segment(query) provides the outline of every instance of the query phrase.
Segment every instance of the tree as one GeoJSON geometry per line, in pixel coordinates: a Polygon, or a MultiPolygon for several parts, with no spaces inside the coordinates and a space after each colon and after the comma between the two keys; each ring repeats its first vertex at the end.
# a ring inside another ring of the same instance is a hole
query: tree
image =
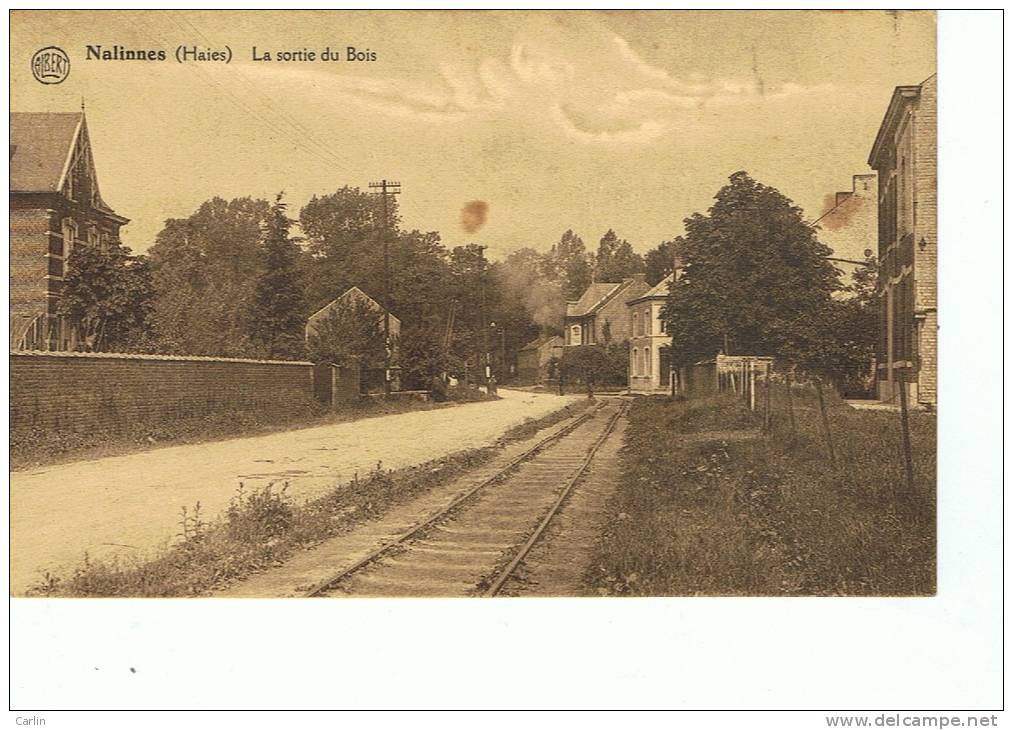
{"type": "Polygon", "coordinates": [[[875,359],[879,324],[878,299],[876,295],[876,279],[877,273],[876,258],[871,256],[866,259],[865,266],[857,268],[852,277],[852,284],[847,288],[855,295],[849,298],[833,300],[830,312],[829,328],[834,336],[827,338],[828,344],[818,360],[814,359],[809,363],[809,367],[828,376],[841,392],[862,396],[867,395],[874,385],[874,375],[872,368],[875,359]]]}
{"type": "Polygon", "coordinates": [[[610,228],[600,240],[598,249],[595,259],[595,266],[594,277],[596,281],[605,282],[619,282],[636,274],[644,272],[644,263],[642,257],[634,252],[629,242],[624,239],[619,239],[617,234],[610,228]]]}
{"type": "Polygon", "coordinates": [[[260,247],[263,229],[271,206],[266,200],[240,198],[229,201],[217,197],[203,203],[188,219],[168,219],[149,252],[156,294],[151,319],[153,332],[159,351],[195,355],[249,357],[258,356],[258,349],[251,337],[254,295],[263,264],[260,247]]]}
{"type": "Polygon", "coordinates": [[[367,302],[362,300],[338,302],[322,317],[313,323],[307,343],[308,356],[315,362],[328,361],[340,363],[349,357],[357,358],[363,367],[371,368],[382,367],[385,361],[385,340],[383,326],[383,314],[367,302]]]}
{"type": "Polygon", "coordinates": [[[645,273],[645,281],[652,287],[659,283],[674,271],[675,263],[682,237],[669,241],[664,241],[655,248],[650,250],[644,257],[645,273]]]}
{"type": "Polygon", "coordinates": [[[306,249],[309,255],[304,263],[307,301],[313,311],[333,300],[336,295],[352,286],[358,286],[366,291],[379,292],[383,290],[382,241],[379,237],[382,228],[392,239],[387,243],[393,247],[398,236],[400,222],[396,198],[388,197],[388,222],[383,222],[381,197],[355,187],[344,186],[331,194],[320,197],[315,196],[301,209],[299,217],[301,229],[306,238],[306,249]]]}
{"type": "Polygon", "coordinates": [[[399,359],[402,364],[402,375],[404,384],[411,389],[432,389],[435,380],[442,382],[442,374],[456,370],[458,364],[452,354],[442,346],[441,332],[437,329],[421,327],[415,327],[403,330],[399,342],[399,359]]]}
{"type": "Polygon", "coordinates": [[[831,294],[840,288],[836,270],[827,259],[831,250],[818,242],[814,229],[803,220],[801,210],[775,189],[756,182],[746,172],[736,172],[718,193],[707,215],[695,214],[685,221],[686,232],[681,247],[683,274],[673,287],[663,312],[672,339],[676,364],[686,364],[713,357],[716,353],[770,355],[802,365],[819,358],[819,353],[834,336],[830,322],[831,294]]]}
{"type": "Polygon", "coordinates": [[[563,233],[559,242],[553,246],[543,259],[542,272],[545,278],[561,285],[565,299],[572,301],[577,300],[592,282],[592,267],[583,240],[570,229],[563,233]]]}
{"type": "Polygon", "coordinates": [[[257,283],[254,305],[255,311],[252,333],[254,341],[258,342],[266,356],[274,358],[297,358],[303,351],[304,300],[298,270],[299,247],[290,239],[290,229],[293,221],[286,216],[286,207],[280,192],[270,210],[264,232],[263,253],[263,271],[257,283]]]}
{"type": "Polygon", "coordinates": [[[118,243],[103,245],[78,242],[73,249],[68,260],[68,270],[64,280],[63,294],[58,305],[58,313],[69,318],[79,335],[78,348],[90,351],[126,351],[146,348],[150,339],[150,317],[154,295],[151,271],[147,261],[144,257],[130,255],[129,249],[118,243]]]}

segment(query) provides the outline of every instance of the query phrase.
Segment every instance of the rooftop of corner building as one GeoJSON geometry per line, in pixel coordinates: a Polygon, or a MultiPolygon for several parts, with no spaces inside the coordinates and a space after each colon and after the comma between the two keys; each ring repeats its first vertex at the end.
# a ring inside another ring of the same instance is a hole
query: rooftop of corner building
{"type": "Polygon", "coordinates": [[[64,169],[84,113],[13,112],[9,114],[10,152],[10,192],[54,192],[59,190],[64,169]]]}

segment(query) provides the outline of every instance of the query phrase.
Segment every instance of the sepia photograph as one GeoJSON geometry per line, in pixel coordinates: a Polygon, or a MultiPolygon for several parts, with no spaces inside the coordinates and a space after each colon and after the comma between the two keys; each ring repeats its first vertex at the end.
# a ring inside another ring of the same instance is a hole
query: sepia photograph
{"type": "Polygon", "coordinates": [[[935,598],[939,593],[937,454],[938,396],[960,376],[939,378],[937,106],[937,12],[932,10],[416,10],[165,10],[12,10],[9,15],[9,320],[10,596],[26,607],[76,599],[206,599],[242,610],[246,599],[588,598],[584,606],[640,598],[935,598]]]}
{"type": "Polygon", "coordinates": [[[935,25],[933,12],[855,13],[494,14],[459,17],[449,29],[441,13],[342,16],[342,42],[311,12],[285,24],[318,44],[284,44],[265,14],[237,15],[233,25],[200,13],[16,13],[15,52],[57,35],[65,47],[42,50],[14,72],[10,125],[12,593],[49,596],[932,595],[935,589],[936,215],[935,25]],[[729,77],[719,58],[683,78],[665,69],[680,51],[661,47],[664,36],[699,37],[760,25],[750,77],[729,77]],[[820,35],[849,53],[889,43],[876,66],[834,61],[834,92],[816,65],[825,54],[786,43],[801,32],[820,35]],[[437,79],[410,73],[422,52],[439,56],[437,79]],[[508,26],[518,36],[505,58],[485,57],[508,26]],[[567,43],[589,46],[579,65],[561,52],[567,43]]]}

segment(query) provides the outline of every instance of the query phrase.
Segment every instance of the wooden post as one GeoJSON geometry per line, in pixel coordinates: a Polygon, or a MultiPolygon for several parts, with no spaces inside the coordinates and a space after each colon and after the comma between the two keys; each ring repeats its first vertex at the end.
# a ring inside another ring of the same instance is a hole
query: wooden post
{"type": "Polygon", "coordinates": [[[750,396],[750,410],[755,412],[756,408],[756,400],[755,387],[756,383],[755,372],[755,363],[751,359],[749,362],[749,374],[750,396]]]}
{"type": "Polygon", "coordinates": [[[771,410],[771,368],[768,362],[765,372],[765,401],[764,412],[763,431],[768,434],[770,430],[771,410]]]}
{"type": "Polygon", "coordinates": [[[786,373],[786,384],[787,406],[792,436],[796,435],[796,422],[793,408],[792,393],[792,374],[789,369],[786,373]]]}
{"type": "Polygon", "coordinates": [[[820,378],[816,376],[815,385],[824,433],[829,455],[831,468],[836,468],[836,457],[827,412],[823,395],[822,382],[820,378]]]}
{"type": "Polygon", "coordinates": [[[899,373],[900,377],[898,382],[900,390],[902,444],[904,453],[905,465],[907,494],[913,494],[914,490],[914,483],[912,449],[910,438],[908,408],[908,395],[906,378],[904,374],[899,373]]]}

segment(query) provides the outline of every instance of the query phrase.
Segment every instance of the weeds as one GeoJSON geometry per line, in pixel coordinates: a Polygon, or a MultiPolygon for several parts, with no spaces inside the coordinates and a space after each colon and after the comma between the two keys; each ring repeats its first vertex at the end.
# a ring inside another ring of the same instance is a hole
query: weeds
{"type": "MultiPolygon", "coordinates": [[[[306,548],[347,531],[359,523],[379,517],[392,507],[456,478],[464,472],[494,457],[499,446],[468,450],[397,471],[385,469],[381,461],[362,479],[357,473],[349,483],[317,499],[297,505],[287,492],[287,482],[279,489],[273,483],[252,491],[241,482],[227,508],[218,519],[205,523],[199,502],[192,508],[181,508],[180,529],[175,543],[166,545],[152,557],[95,561],[86,555],[80,565],[65,577],[47,573],[27,594],[41,596],[133,596],[156,597],[205,595],[252,574],[282,563],[296,550],[306,548]]],[[[501,440],[501,444],[527,437],[581,411],[585,405],[569,407],[512,429],[501,440]]]]}
{"type": "Polygon", "coordinates": [[[737,400],[725,397],[677,402],[664,398],[639,399],[633,406],[622,456],[623,479],[610,505],[595,564],[587,579],[590,592],[606,595],[927,595],[935,592],[935,417],[917,413],[912,421],[917,488],[914,494],[898,495],[894,486],[903,483],[897,414],[854,410],[837,401],[828,409],[840,456],[838,468],[828,466],[814,393],[795,391],[796,432],[792,434],[782,408],[775,408],[773,433],[767,438],[757,432],[758,419],[737,400]]]}

